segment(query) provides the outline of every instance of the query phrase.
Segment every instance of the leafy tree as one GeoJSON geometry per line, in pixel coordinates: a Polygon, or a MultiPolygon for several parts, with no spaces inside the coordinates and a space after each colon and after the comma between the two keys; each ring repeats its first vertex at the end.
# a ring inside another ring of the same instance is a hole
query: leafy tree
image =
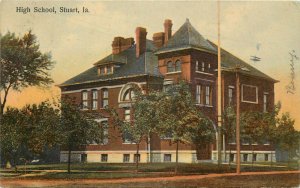
{"type": "Polygon", "coordinates": [[[104,127],[102,125],[95,121],[95,119],[100,117],[96,116],[87,111],[82,111],[70,98],[64,98],[61,103],[61,118],[59,132],[60,139],[63,146],[67,148],[68,152],[68,173],[72,172],[71,171],[71,151],[78,148],[83,147],[88,144],[96,142],[97,143],[101,143],[103,139],[103,131],[104,127]]]}
{"type": "Polygon", "coordinates": [[[297,151],[299,152],[300,144],[300,136],[299,132],[295,130],[294,126],[295,120],[290,117],[289,113],[284,113],[277,119],[278,123],[278,126],[276,132],[277,141],[277,145],[281,150],[289,152],[288,153],[288,163],[294,156],[298,156],[299,158],[297,151]]]}
{"type": "Polygon", "coordinates": [[[3,117],[0,134],[1,152],[1,157],[9,164],[11,160],[15,166],[16,172],[17,170],[17,165],[19,157],[21,157],[22,152],[22,146],[26,137],[24,129],[26,127],[27,117],[25,113],[16,108],[8,108],[6,112],[3,117]]]}
{"type": "Polygon", "coordinates": [[[42,153],[46,146],[50,148],[54,146],[58,143],[58,136],[57,132],[59,125],[57,122],[59,122],[59,110],[52,107],[50,103],[46,101],[38,105],[34,104],[25,106],[21,109],[14,108],[10,108],[4,113],[2,126],[1,127],[0,137],[1,141],[1,153],[5,160],[9,161],[13,160],[16,168],[17,163],[18,164],[21,157],[27,160],[31,159],[34,155],[38,155],[42,153]]]}
{"type": "MultiPolygon", "coordinates": [[[[138,172],[138,168],[139,162],[138,158],[139,154],[139,149],[140,143],[147,138],[147,142],[149,142],[149,138],[151,134],[156,132],[156,127],[158,123],[157,110],[162,93],[154,91],[144,94],[138,88],[134,88],[135,98],[131,108],[133,112],[133,117],[131,121],[126,121],[118,115],[115,109],[109,109],[112,118],[115,125],[119,127],[124,138],[125,136],[129,137],[132,142],[136,144],[136,172],[138,172]]],[[[149,156],[150,159],[150,153],[149,156]]]]}
{"type": "Polygon", "coordinates": [[[24,88],[31,86],[46,86],[54,81],[50,77],[49,72],[53,65],[53,61],[51,61],[51,57],[50,53],[42,53],[39,48],[39,45],[37,41],[37,37],[30,31],[25,33],[23,37],[18,37],[13,33],[9,32],[2,36],[1,37],[1,45],[0,49],[1,53],[0,60],[0,122],[5,109],[7,98],[11,89],[18,91],[24,88]]]}
{"type": "Polygon", "coordinates": [[[162,135],[172,135],[172,140],[176,145],[176,158],[175,175],[178,170],[178,151],[180,142],[194,142],[198,145],[202,143],[209,143],[213,138],[212,134],[213,126],[209,126],[209,121],[200,114],[198,109],[196,108],[195,103],[191,94],[189,84],[184,81],[180,81],[178,85],[173,85],[170,89],[166,91],[166,95],[160,101],[157,111],[159,120],[158,127],[158,132],[162,135]]]}
{"type": "MultiPolygon", "coordinates": [[[[236,135],[235,129],[236,131],[236,115],[234,110],[232,106],[230,106],[226,108],[223,114],[223,118],[224,122],[223,131],[225,135],[228,144],[229,143],[232,141],[236,138],[235,133],[236,135]]],[[[229,146],[229,156],[231,156],[231,146],[229,146]]],[[[231,165],[231,161],[229,157],[229,166],[231,165]]],[[[225,162],[226,160],[226,154],[225,156],[225,162]]]]}

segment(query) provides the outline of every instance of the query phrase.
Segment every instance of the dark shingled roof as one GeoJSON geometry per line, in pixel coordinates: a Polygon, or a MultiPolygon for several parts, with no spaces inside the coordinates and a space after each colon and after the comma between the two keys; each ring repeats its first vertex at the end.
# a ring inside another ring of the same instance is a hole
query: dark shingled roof
{"type": "Polygon", "coordinates": [[[167,52],[175,51],[185,49],[192,49],[190,48],[208,51],[213,53],[217,52],[216,48],[213,47],[191,24],[188,19],[186,21],[172,37],[170,38],[165,46],[156,51],[156,54],[159,54],[167,52]]]}
{"type": "Polygon", "coordinates": [[[141,55],[136,59],[136,45],[134,45],[128,49],[125,50],[115,55],[111,54],[95,63],[95,65],[102,65],[113,62],[118,63],[119,67],[115,69],[113,74],[104,75],[100,76],[98,74],[97,66],[94,66],[91,68],[68,80],[58,86],[63,86],[94,82],[120,78],[137,76],[140,75],[146,75],[146,74],[154,76],[161,76],[158,70],[158,60],[156,56],[155,56],[153,52],[155,48],[152,41],[148,40],[146,42],[146,52],[141,55]]]}
{"type": "MultiPolygon", "coordinates": [[[[254,67],[250,65],[244,61],[235,56],[229,52],[221,48],[221,66],[225,71],[229,69],[234,68],[237,66],[242,67],[241,72],[241,73],[245,75],[258,77],[274,82],[278,82],[278,81],[265,74],[254,67]]],[[[217,48],[217,45],[212,42],[208,40],[208,41],[213,47],[217,48]]]]}
{"type": "MultiPolygon", "coordinates": [[[[208,40],[204,39],[196,29],[192,26],[188,20],[187,20],[171,38],[164,47],[157,50],[150,39],[146,41],[146,52],[136,59],[136,44],[116,55],[111,54],[95,63],[93,67],[59,85],[60,86],[65,86],[86,83],[116,79],[143,75],[162,76],[158,70],[158,59],[155,54],[170,52],[185,49],[193,49],[202,50],[216,54],[217,52],[217,45],[208,40]],[[119,65],[119,67],[115,69],[113,74],[98,76],[97,65],[103,65],[113,63],[119,65]]],[[[279,82],[258,70],[242,60],[225,50],[221,48],[221,53],[222,69],[225,71],[238,65],[244,68],[241,71],[242,74],[262,78],[274,82],[279,82]]]]}

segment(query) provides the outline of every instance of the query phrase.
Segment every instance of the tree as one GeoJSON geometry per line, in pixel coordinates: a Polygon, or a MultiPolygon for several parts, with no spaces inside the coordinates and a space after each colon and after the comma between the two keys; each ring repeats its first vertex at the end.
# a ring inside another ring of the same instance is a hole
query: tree
{"type": "Polygon", "coordinates": [[[189,84],[184,81],[180,81],[178,84],[174,85],[168,90],[166,91],[166,95],[160,101],[157,111],[159,120],[158,121],[158,133],[163,136],[166,135],[171,135],[173,141],[176,145],[176,158],[175,175],[178,171],[178,158],[179,142],[195,142],[195,144],[208,143],[213,139],[212,133],[213,127],[209,122],[204,116],[200,114],[199,110],[195,107],[195,102],[192,97],[189,84]]]}
{"type": "Polygon", "coordinates": [[[54,61],[51,61],[51,57],[50,53],[43,53],[40,51],[36,36],[31,31],[25,33],[23,37],[18,37],[13,33],[8,32],[5,35],[1,36],[1,45],[0,52],[1,50],[0,65],[0,124],[5,108],[7,98],[11,89],[18,91],[24,88],[31,86],[46,86],[52,83],[53,81],[50,77],[49,70],[51,70],[53,66],[54,61]]]}
{"type": "Polygon", "coordinates": [[[1,127],[0,135],[1,151],[1,155],[6,163],[10,163],[12,161],[15,167],[16,172],[17,170],[17,165],[19,157],[21,157],[22,152],[21,152],[24,139],[26,137],[24,129],[26,127],[27,117],[25,113],[16,108],[8,108],[5,114],[4,114],[2,123],[0,129],[1,127]]]}
{"type": "Polygon", "coordinates": [[[277,145],[281,150],[289,152],[288,153],[288,163],[294,156],[298,156],[299,158],[297,151],[299,152],[300,144],[300,136],[299,132],[295,130],[294,126],[295,120],[290,117],[289,113],[284,113],[277,119],[278,123],[278,126],[276,132],[277,141],[277,145]]]}
{"type": "MultiPolygon", "coordinates": [[[[113,120],[113,124],[119,127],[123,136],[123,140],[127,136],[131,142],[136,144],[136,155],[135,159],[136,165],[136,172],[138,172],[139,158],[138,159],[139,153],[139,147],[141,142],[146,138],[149,143],[149,138],[151,134],[156,132],[156,127],[158,123],[157,111],[157,107],[159,106],[162,96],[161,92],[152,91],[146,94],[142,93],[139,88],[133,88],[134,94],[134,103],[132,103],[133,118],[129,122],[120,117],[119,116],[115,109],[109,109],[110,114],[113,120]]],[[[151,157],[149,153],[149,158],[151,157]]]]}
{"type": "Polygon", "coordinates": [[[48,101],[44,101],[38,105],[34,104],[25,106],[21,109],[14,108],[10,108],[4,113],[2,126],[1,127],[0,137],[1,141],[1,153],[7,162],[13,160],[15,167],[19,163],[19,159],[22,157],[26,161],[30,159],[35,155],[40,155],[44,150],[46,146],[50,148],[54,146],[58,143],[58,136],[57,131],[59,127],[59,109],[54,108],[48,101]]]}
{"type": "MultiPolygon", "coordinates": [[[[235,139],[236,121],[236,115],[234,110],[232,106],[230,106],[226,108],[223,114],[223,118],[224,122],[223,131],[225,135],[227,142],[228,143],[229,143],[235,139]]],[[[231,158],[230,160],[231,152],[231,147],[229,144],[229,168],[231,164],[231,158]]],[[[226,154],[225,156],[225,162],[226,160],[226,154]]]]}
{"type": "Polygon", "coordinates": [[[103,132],[104,126],[95,121],[95,119],[100,117],[98,117],[87,111],[82,111],[70,98],[66,98],[61,101],[61,116],[59,132],[61,143],[68,151],[68,173],[71,174],[71,151],[79,148],[91,143],[101,143],[103,139],[103,132]]]}

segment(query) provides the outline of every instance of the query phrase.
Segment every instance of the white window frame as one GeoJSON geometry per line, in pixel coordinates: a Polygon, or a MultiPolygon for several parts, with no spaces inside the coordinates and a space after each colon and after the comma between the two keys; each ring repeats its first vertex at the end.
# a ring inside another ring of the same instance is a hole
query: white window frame
{"type": "Polygon", "coordinates": [[[83,92],[82,90],[82,109],[87,110],[88,108],[88,91],[84,90],[83,92]]]}
{"type": "Polygon", "coordinates": [[[264,92],[263,97],[263,112],[267,112],[268,111],[267,106],[268,108],[267,103],[268,105],[268,99],[269,93],[268,92],[264,92]]]}
{"type": "Polygon", "coordinates": [[[228,102],[229,106],[231,106],[233,102],[233,98],[234,86],[228,86],[228,102]]]}
{"type": "Polygon", "coordinates": [[[241,102],[247,103],[258,104],[258,87],[253,85],[242,84],[241,87],[241,94],[242,92],[241,102]],[[249,87],[256,88],[256,101],[255,102],[251,101],[244,100],[244,86],[249,87]]]}
{"type": "Polygon", "coordinates": [[[205,105],[208,106],[212,106],[212,104],[210,104],[210,102],[211,98],[210,100],[211,94],[211,86],[205,86],[205,92],[206,90],[205,95],[205,105]]]}
{"type": "Polygon", "coordinates": [[[202,85],[201,84],[197,84],[196,87],[196,104],[203,104],[202,97],[202,85]]]}
{"type": "Polygon", "coordinates": [[[102,90],[101,88],[101,108],[104,108],[109,105],[109,90],[107,88],[103,88],[102,90]],[[107,104],[104,104],[104,101],[107,101],[107,104]],[[107,93],[107,94],[104,93],[108,92],[107,93]]]}
{"type": "Polygon", "coordinates": [[[206,63],[202,62],[201,67],[201,71],[204,72],[205,72],[205,64],[206,63]]]}
{"type": "Polygon", "coordinates": [[[94,110],[98,109],[98,90],[92,90],[92,109],[94,110]]]}

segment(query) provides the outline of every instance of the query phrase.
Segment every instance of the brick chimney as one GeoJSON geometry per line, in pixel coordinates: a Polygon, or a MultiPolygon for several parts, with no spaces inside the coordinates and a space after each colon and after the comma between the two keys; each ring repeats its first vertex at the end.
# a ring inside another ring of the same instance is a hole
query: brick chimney
{"type": "Polygon", "coordinates": [[[164,23],[164,28],[165,38],[164,42],[167,43],[167,41],[171,38],[172,34],[172,25],[173,25],[171,20],[170,19],[166,19],[164,23]]]}
{"type": "Polygon", "coordinates": [[[137,27],[136,30],[136,56],[137,58],[146,51],[146,37],[147,33],[146,29],[141,27],[137,27]]]}
{"type": "Polygon", "coordinates": [[[132,38],[128,38],[124,39],[123,37],[115,37],[112,43],[112,53],[114,54],[118,54],[123,51],[131,47],[134,43],[134,39],[132,38]]]}
{"type": "Polygon", "coordinates": [[[164,45],[165,37],[165,33],[163,32],[157,32],[159,33],[154,33],[153,36],[153,44],[158,48],[162,47],[164,45]]]}

